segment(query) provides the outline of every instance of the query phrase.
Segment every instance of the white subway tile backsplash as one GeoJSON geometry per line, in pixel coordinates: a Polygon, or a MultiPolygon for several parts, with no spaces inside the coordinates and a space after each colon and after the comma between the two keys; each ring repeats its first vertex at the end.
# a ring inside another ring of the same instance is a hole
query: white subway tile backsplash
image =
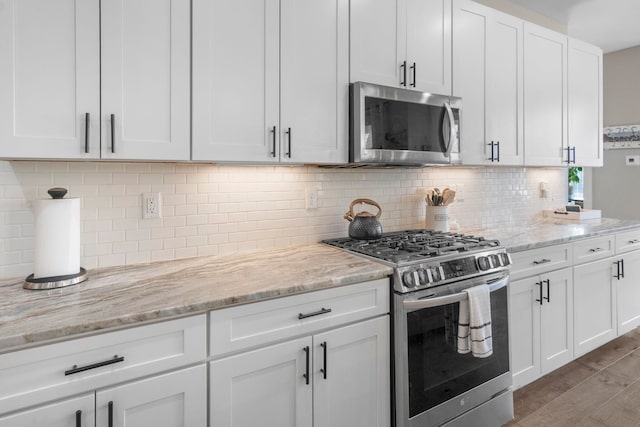
{"type": "MultiPolygon", "coordinates": [[[[559,168],[446,168],[358,170],[348,169],[326,169],[314,167],[212,165],[208,164],[0,161],[0,249],[0,274],[4,277],[26,275],[32,271],[33,243],[33,217],[30,206],[32,199],[50,197],[45,193],[52,185],[69,188],[68,197],[79,197],[82,202],[82,265],[88,268],[156,261],[310,243],[326,238],[346,235],[348,224],[342,217],[354,198],[372,198],[382,205],[382,220],[385,231],[422,227],[426,210],[424,200],[425,191],[433,187],[459,186],[464,200],[450,205],[450,216],[462,226],[514,226],[547,208],[562,205],[566,195],[566,170],[559,168]],[[163,193],[162,218],[142,219],[141,194],[152,191],[163,193]],[[309,184],[318,189],[318,209],[305,208],[305,192],[309,184]],[[549,198],[541,199],[538,187],[541,180],[549,183],[549,198]]],[[[375,211],[375,207],[359,206],[355,209],[375,211]]]]}

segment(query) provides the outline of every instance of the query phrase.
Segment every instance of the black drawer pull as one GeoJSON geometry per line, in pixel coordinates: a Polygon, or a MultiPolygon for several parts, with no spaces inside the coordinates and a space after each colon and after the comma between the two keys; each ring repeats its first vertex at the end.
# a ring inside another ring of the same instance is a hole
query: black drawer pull
{"type": "Polygon", "coordinates": [[[299,312],[298,319],[303,319],[311,317],[328,313],[329,313],[333,310],[329,309],[322,308],[318,311],[314,312],[305,314],[299,312]]]}
{"type": "Polygon", "coordinates": [[[113,364],[125,361],[124,360],[124,356],[119,356],[115,355],[112,359],[106,361],[98,362],[97,363],[80,367],[74,365],[72,369],[65,371],[65,376],[66,376],[93,369],[113,364]]]}
{"type": "Polygon", "coordinates": [[[552,262],[550,261],[552,260],[544,258],[546,259],[544,259],[537,261],[533,261],[533,263],[537,265],[552,262]]]}
{"type": "Polygon", "coordinates": [[[598,248],[592,248],[588,250],[591,252],[599,252],[604,250],[603,248],[597,247],[598,248]]]}
{"type": "Polygon", "coordinates": [[[634,240],[630,240],[629,239],[628,244],[635,244],[640,243],[640,241],[636,239],[632,239],[634,240]]]}

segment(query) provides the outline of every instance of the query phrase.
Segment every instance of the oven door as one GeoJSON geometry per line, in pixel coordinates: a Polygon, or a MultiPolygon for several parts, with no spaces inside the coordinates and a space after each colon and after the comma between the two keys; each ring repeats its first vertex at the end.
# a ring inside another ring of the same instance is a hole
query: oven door
{"type": "Polygon", "coordinates": [[[500,392],[510,388],[512,381],[509,362],[508,317],[508,276],[503,273],[459,282],[410,294],[394,295],[394,368],[396,427],[438,426],[488,401],[500,392]],[[493,354],[486,358],[477,358],[469,354],[459,354],[456,347],[458,302],[467,296],[463,289],[481,284],[489,284],[491,305],[493,354]]]}

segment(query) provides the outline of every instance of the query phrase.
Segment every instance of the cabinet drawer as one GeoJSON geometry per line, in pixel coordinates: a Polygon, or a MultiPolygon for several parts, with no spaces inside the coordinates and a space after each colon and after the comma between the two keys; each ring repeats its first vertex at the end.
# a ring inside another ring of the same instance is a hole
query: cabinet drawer
{"type": "Polygon", "coordinates": [[[572,248],[571,244],[561,244],[519,252],[510,253],[513,263],[510,274],[513,281],[522,278],[543,273],[572,265],[572,248]]]}
{"type": "Polygon", "coordinates": [[[389,298],[390,286],[388,278],[373,281],[313,292],[214,311],[210,312],[210,353],[215,357],[251,348],[305,334],[309,334],[327,328],[388,313],[390,305],[389,298]]]}
{"type": "Polygon", "coordinates": [[[616,253],[622,253],[627,252],[633,250],[640,249],[640,229],[616,234],[615,239],[615,247],[616,253]]]}
{"type": "Polygon", "coordinates": [[[575,242],[573,245],[573,260],[574,264],[580,264],[605,258],[614,254],[614,242],[615,240],[613,235],[587,239],[575,242]]]}
{"type": "Polygon", "coordinates": [[[0,376],[2,383],[0,390],[0,413],[12,411],[20,408],[103,387],[206,360],[206,315],[202,315],[80,338],[0,355],[0,376]]]}

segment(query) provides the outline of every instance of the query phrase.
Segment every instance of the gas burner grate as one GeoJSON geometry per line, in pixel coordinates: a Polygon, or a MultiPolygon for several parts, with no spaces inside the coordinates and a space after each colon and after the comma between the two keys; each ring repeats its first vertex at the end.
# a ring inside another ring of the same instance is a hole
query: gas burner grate
{"type": "Polygon", "coordinates": [[[501,243],[497,240],[487,240],[482,237],[446,232],[438,232],[431,230],[410,230],[406,231],[385,233],[380,239],[366,241],[344,238],[324,240],[323,242],[338,247],[394,263],[402,263],[430,259],[454,253],[463,253],[472,251],[499,247],[501,243]]]}

